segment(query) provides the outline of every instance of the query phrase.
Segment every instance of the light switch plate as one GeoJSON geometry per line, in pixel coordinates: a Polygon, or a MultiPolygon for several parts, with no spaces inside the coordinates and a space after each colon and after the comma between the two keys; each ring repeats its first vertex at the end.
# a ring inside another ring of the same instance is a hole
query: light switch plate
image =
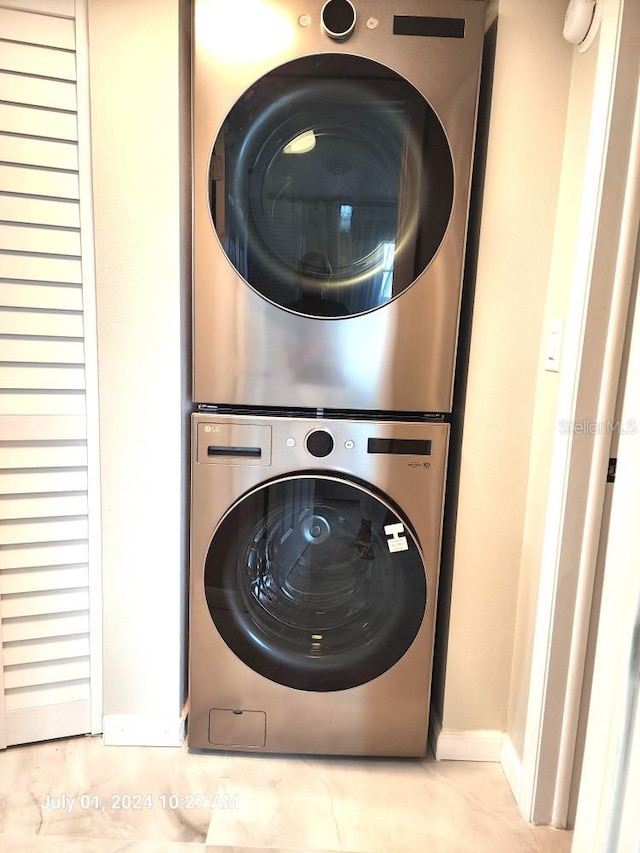
{"type": "Polygon", "coordinates": [[[549,322],[548,326],[545,356],[545,370],[551,372],[560,372],[560,362],[562,345],[563,323],[563,318],[552,318],[549,322]]]}

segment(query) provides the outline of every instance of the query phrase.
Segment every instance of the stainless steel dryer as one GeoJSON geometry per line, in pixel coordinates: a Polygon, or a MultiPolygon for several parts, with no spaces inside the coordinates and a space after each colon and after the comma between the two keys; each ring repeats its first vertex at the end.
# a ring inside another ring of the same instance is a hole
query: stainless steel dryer
{"type": "Polygon", "coordinates": [[[416,756],[425,755],[445,470],[449,427],[443,423],[334,420],[206,414],[194,414],[193,427],[189,746],[197,748],[335,754],[416,756]]]}
{"type": "Polygon", "coordinates": [[[195,0],[194,53],[194,401],[198,403],[385,411],[448,412],[451,402],[485,12],[483,0],[253,0],[242,4],[219,0],[195,0]]]}

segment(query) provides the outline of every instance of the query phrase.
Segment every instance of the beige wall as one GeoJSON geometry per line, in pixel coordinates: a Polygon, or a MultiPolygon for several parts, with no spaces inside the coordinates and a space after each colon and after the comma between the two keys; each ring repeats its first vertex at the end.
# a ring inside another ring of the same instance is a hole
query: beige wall
{"type": "MultiPolygon", "coordinates": [[[[547,506],[552,449],[559,425],[557,419],[559,374],[545,372],[540,367],[538,373],[530,459],[530,470],[520,570],[520,584],[510,692],[507,731],[519,757],[523,752],[529,682],[532,660],[534,627],[547,506]]],[[[583,192],[594,89],[597,55],[597,43],[587,52],[574,54],[556,229],[558,235],[554,246],[545,314],[547,319],[567,316],[583,192]]],[[[540,365],[544,355],[540,352],[540,365]]]]}
{"type": "Polygon", "coordinates": [[[104,698],[105,732],[112,740],[136,738],[136,726],[144,726],[160,742],[166,728],[168,743],[176,739],[184,695],[186,499],[186,458],[184,414],[188,399],[185,360],[188,321],[187,302],[185,177],[179,164],[187,162],[179,93],[189,67],[181,66],[179,0],[89,0],[90,68],[95,216],[103,525],[104,645],[104,698]]]}
{"type": "Polygon", "coordinates": [[[536,394],[559,191],[573,52],[561,37],[566,0],[543,0],[532,7],[530,0],[500,0],[497,48],[465,419],[442,724],[445,730],[506,729],[520,568],[527,506],[536,394]]]}

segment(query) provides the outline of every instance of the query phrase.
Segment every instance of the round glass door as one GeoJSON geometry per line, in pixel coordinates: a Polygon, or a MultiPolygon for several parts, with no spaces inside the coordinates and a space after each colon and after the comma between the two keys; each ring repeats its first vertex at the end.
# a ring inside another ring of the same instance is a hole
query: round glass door
{"type": "Polygon", "coordinates": [[[209,612],[219,633],[234,654],[255,671],[273,681],[297,689],[312,691],[333,691],[351,688],[375,679],[395,664],[411,646],[423,621],[427,600],[425,567],[413,535],[405,522],[383,501],[364,488],[332,477],[298,475],[278,480],[247,494],[231,508],[214,534],[205,560],[204,585],[209,612]]]}
{"type": "Polygon", "coordinates": [[[226,118],[213,149],[209,171],[211,215],[222,248],[237,271],[260,295],[287,310],[311,317],[344,317],[372,311],[400,295],[430,265],[445,235],[453,206],[454,176],[450,147],[439,119],[424,97],[406,80],[380,64],[360,57],[326,54],[296,59],[261,78],[243,95],[226,118]]]}

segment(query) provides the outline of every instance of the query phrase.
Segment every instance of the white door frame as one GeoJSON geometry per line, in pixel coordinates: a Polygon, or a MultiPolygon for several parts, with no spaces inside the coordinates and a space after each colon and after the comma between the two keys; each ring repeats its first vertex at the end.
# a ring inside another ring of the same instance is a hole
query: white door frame
{"type": "MultiPolygon", "coordinates": [[[[612,499],[611,524],[605,563],[599,637],[596,655],[584,760],[573,847],[574,853],[589,853],[593,850],[614,853],[637,850],[640,842],[640,812],[638,808],[638,786],[640,782],[640,640],[640,574],[637,569],[640,550],[640,526],[638,522],[638,501],[640,477],[640,430],[621,435],[618,453],[618,471],[612,499]]],[[[640,299],[637,297],[631,340],[628,377],[624,398],[622,418],[637,426],[640,420],[640,299]]],[[[635,277],[637,283],[640,276],[640,243],[639,239],[635,277]]],[[[637,130],[640,134],[640,110],[637,110],[638,121],[637,130]]]]}
{"type": "Polygon", "coordinates": [[[638,57],[640,53],[640,4],[635,0],[603,0],[603,13],[584,193],[565,340],[557,416],[559,422],[580,427],[557,431],[552,454],[552,469],[538,599],[524,747],[516,798],[523,815],[533,823],[566,826],[594,579],[603,513],[606,480],[627,316],[640,214],[640,186],[636,169],[640,148],[632,150],[634,111],[638,86],[638,57]]]}
{"type": "Polygon", "coordinates": [[[94,233],[89,64],[88,17],[87,0],[76,0],[76,52],[79,180],[84,332],[87,434],[89,578],[90,669],[91,673],[91,734],[103,732],[103,627],[101,503],[100,460],[100,430],[99,407],[95,246],[94,233]]]}

